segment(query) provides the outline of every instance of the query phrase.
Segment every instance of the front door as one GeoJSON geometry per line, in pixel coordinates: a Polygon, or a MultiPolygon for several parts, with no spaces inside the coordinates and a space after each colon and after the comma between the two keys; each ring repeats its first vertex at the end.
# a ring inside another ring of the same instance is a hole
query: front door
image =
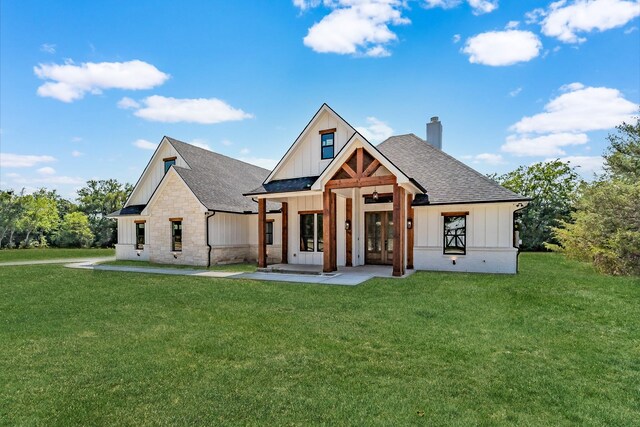
{"type": "Polygon", "coordinates": [[[385,212],[365,212],[365,264],[387,264],[391,265],[393,261],[393,216],[391,211],[385,212]]]}

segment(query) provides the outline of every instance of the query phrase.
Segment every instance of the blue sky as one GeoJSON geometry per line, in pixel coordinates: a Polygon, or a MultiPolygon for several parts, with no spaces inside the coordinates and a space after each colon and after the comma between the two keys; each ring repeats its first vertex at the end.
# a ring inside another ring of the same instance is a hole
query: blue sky
{"type": "Polygon", "coordinates": [[[640,97],[640,3],[636,0],[511,1],[501,0],[395,0],[165,1],[53,2],[7,0],[0,2],[0,187],[5,188],[55,188],[69,198],[88,179],[114,178],[134,184],[163,134],[267,167],[273,166],[324,101],[376,143],[391,134],[414,133],[424,138],[428,117],[438,115],[444,124],[444,150],[484,173],[509,171],[517,167],[552,158],[570,159],[586,177],[599,167],[606,136],[616,124],[637,114],[640,97]]]}

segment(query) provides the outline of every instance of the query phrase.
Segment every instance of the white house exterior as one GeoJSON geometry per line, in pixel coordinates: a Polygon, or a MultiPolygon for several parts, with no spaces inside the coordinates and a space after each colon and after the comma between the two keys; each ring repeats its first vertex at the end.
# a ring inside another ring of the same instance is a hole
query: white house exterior
{"type": "Polygon", "coordinates": [[[408,269],[479,272],[515,273],[517,269],[517,240],[514,228],[514,213],[525,206],[528,200],[504,188],[440,150],[442,127],[437,119],[428,125],[432,144],[412,134],[392,137],[375,147],[327,105],[323,104],[274,169],[269,171],[165,137],[156,151],[123,209],[111,215],[118,219],[117,259],[147,259],[154,262],[202,265],[241,261],[257,261],[260,268],[275,263],[319,265],[327,273],[340,267],[373,264],[388,264],[394,275],[401,276],[408,269]],[[174,227],[181,226],[179,247],[176,247],[174,227]],[[140,230],[141,221],[145,221],[143,239],[140,230]]]}

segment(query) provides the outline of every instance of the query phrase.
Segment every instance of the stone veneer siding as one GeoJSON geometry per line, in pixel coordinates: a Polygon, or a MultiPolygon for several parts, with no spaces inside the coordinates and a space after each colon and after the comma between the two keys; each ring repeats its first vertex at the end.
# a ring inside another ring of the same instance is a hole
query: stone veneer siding
{"type": "Polygon", "coordinates": [[[154,263],[179,264],[206,266],[208,258],[208,248],[206,244],[205,214],[206,210],[173,170],[159,193],[149,209],[149,218],[148,222],[149,230],[149,260],[154,263]],[[168,218],[182,218],[182,251],[174,254],[171,250],[171,223],[168,218]]]}

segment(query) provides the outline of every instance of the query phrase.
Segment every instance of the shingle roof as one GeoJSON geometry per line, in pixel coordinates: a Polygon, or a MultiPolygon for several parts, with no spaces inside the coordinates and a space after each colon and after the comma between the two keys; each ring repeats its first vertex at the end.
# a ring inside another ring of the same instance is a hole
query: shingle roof
{"type": "Polygon", "coordinates": [[[276,193],[300,191],[304,191],[309,190],[318,177],[319,176],[311,176],[309,177],[304,177],[287,179],[275,180],[269,182],[245,194],[246,195],[253,195],[271,193],[276,193]]]}
{"type": "Polygon", "coordinates": [[[130,205],[109,214],[108,217],[114,216],[129,215],[139,215],[146,206],[145,204],[141,204],[139,205],[130,205]]]}
{"type": "MultiPolygon", "coordinates": [[[[409,177],[414,179],[427,189],[430,204],[466,203],[529,200],[511,191],[440,150],[413,134],[392,136],[377,146],[378,150],[409,177]]],[[[423,198],[416,198],[416,205],[425,204],[423,198]]]]}
{"type": "MultiPolygon", "coordinates": [[[[172,166],[203,205],[211,210],[242,213],[257,212],[257,203],[242,194],[261,185],[270,172],[269,170],[188,144],[170,137],[165,137],[185,161],[189,165],[190,169],[172,166]]],[[[274,211],[280,209],[279,203],[267,202],[267,211],[274,211]]]]}

